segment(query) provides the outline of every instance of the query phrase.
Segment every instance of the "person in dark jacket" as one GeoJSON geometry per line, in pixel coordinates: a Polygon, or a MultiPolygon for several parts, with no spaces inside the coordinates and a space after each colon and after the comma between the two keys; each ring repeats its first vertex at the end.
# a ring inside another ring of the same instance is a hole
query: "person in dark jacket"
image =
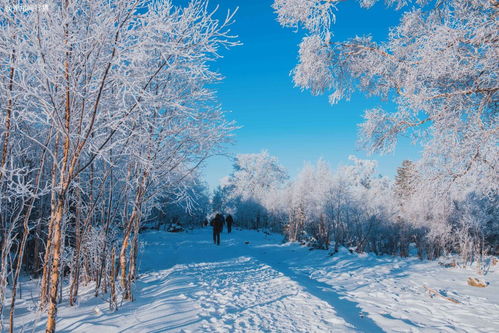
{"type": "Polygon", "coordinates": [[[223,229],[224,219],[223,215],[219,214],[216,214],[215,218],[211,221],[211,223],[213,227],[213,239],[215,244],[220,245],[220,233],[221,233],[223,229]]]}
{"type": "Polygon", "coordinates": [[[233,221],[233,219],[231,215],[230,214],[226,217],[227,229],[228,233],[232,233],[231,232],[233,221]]]}

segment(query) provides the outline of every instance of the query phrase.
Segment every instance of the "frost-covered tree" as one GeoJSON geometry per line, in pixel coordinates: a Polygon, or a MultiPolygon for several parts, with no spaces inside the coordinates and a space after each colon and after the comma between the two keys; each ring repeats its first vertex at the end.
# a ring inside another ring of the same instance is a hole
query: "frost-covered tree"
{"type": "MultiPolygon", "coordinates": [[[[342,1],[300,0],[275,0],[273,5],[282,26],[305,28],[306,35],[300,45],[299,62],[292,74],[295,84],[316,94],[329,92],[331,104],[350,97],[357,90],[392,101],[396,106],[393,111],[377,108],[365,111],[365,121],[361,126],[361,141],[369,152],[392,152],[400,135],[408,135],[424,148],[421,160],[414,162],[419,176],[409,207],[422,209],[418,213],[414,211],[412,222],[418,227],[429,228],[429,238],[449,250],[456,247],[452,245],[457,226],[452,221],[456,202],[466,202],[470,196],[481,196],[493,206],[498,194],[498,115],[497,111],[498,89],[497,73],[499,69],[497,58],[499,24],[496,18],[499,7],[497,1],[481,0],[421,1],[387,1],[404,11],[399,25],[391,29],[385,42],[376,42],[369,36],[358,37],[345,41],[333,40],[333,27],[335,11],[342,1]]],[[[378,1],[358,1],[364,7],[369,7],[378,1]]]]}
{"type": "Polygon", "coordinates": [[[323,247],[327,249],[329,244],[330,230],[329,216],[327,214],[326,207],[331,204],[332,173],[329,167],[323,160],[319,160],[315,167],[309,164],[305,165],[291,186],[291,197],[289,211],[290,217],[286,232],[289,240],[294,241],[302,239],[303,233],[306,232],[311,233],[319,247],[323,247]]]}
{"type": "Polygon", "coordinates": [[[229,185],[234,185],[234,192],[236,196],[241,196],[243,200],[252,197],[263,200],[267,192],[271,189],[283,183],[287,178],[287,172],[279,163],[276,157],[272,156],[265,150],[260,153],[254,154],[239,154],[235,159],[233,172],[227,181],[229,185]]]}
{"type": "Polygon", "coordinates": [[[208,185],[197,176],[188,178],[184,184],[184,191],[182,196],[178,196],[172,193],[166,192],[161,194],[152,208],[151,213],[146,221],[141,225],[145,228],[158,229],[167,229],[168,226],[175,223],[185,227],[194,228],[200,227],[211,211],[209,190],[208,185]]]}
{"type": "Polygon", "coordinates": [[[350,157],[351,163],[333,171],[324,160],[319,160],[316,165],[306,164],[295,179],[285,183],[287,177],[275,158],[265,152],[258,154],[238,155],[233,173],[225,178],[221,186],[216,190],[213,202],[214,210],[235,214],[237,223],[246,228],[269,227],[285,235],[288,241],[298,241],[314,247],[326,249],[333,243],[335,252],[341,246],[347,246],[358,251],[373,251],[377,253],[405,254],[408,246],[408,231],[402,229],[400,224],[396,223],[396,204],[392,181],[385,177],[378,176],[376,172],[376,162],[350,157]],[[399,237],[403,232],[405,237],[399,237]]]}
{"type": "Polygon", "coordinates": [[[414,192],[416,180],[416,172],[415,167],[413,162],[409,160],[404,160],[401,165],[397,170],[395,181],[395,192],[397,196],[403,201],[414,192]]]}
{"type": "Polygon", "coordinates": [[[319,160],[316,165],[306,164],[287,191],[291,194],[287,207],[289,219],[285,232],[289,240],[306,242],[313,246],[327,249],[333,240],[336,252],[341,245],[352,247],[359,251],[371,251],[385,253],[398,253],[398,245],[387,239],[388,235],[399,228],[393,222],[394,208],[391,182],[385,177],[376,176],[376,161],[362,160],[351,155],[350,159],[353,163],[341,167],[333,172],[323,160],[319,160]]]}
{"type": "MultiPolygon", "coordinates": [[[[398,135],[409,133],[425,145],[425,161],[433,160],[434,174],[448,183],[458,181],[462,178],[471,177],[479,186],[490,187],[484,179],[491,179],[497,175],[497,111],[497,38],[498,24],[495,18],[498,9],[495,1],[481,0],[466,1],[462,0],[440,2],[438,6],[427,5],[405,12],[399,25],[391,30],[386,42],[375,42],[369,37],[356,37],[350,41],[331,41],[331,24],[334,20],[334,10],[340,1],[309,1],[277,0],[274,4],[280,23],[286,26],[302,26],[311,34],[305,37],[300,47],[300,61],[293,74],[296,85],[316,93],[332,91],[331,102],[350,97],[355,87],[369,94],[390,98],[397,104],[397,111],[392,113],[379,109],[366,111],[366,121],[362,126],[362,138],[371,151],[389,151],[393,149],[398,135]],[[431,134],[431,140],[425,140],[427,132],[431,134]]],[[[361,1],[362,6],[369,6],[377,1],[361,1]]]]}
{"type": "MultiPolygon", "coordinates": [[[[407,212],[412,208],[410,205],[411,198],[415,193],[416,187],[418,180],[418,175],[416,171],[414,162],[405,159],[397,170],[394,187],[394,199],[396,202],[397,218],[397,222],[404,231],[398,236],[401,241],[401,244],[407,244],[411,241],[414,241],[420,244],[422,233],[414,230],[412,231],[412,235],[409,235],[410,224],[407,218],[407,212]],[[406,239],[407,235],[412,239],[406,239]]],[[[401,247],[402,254],[408,256],[408,248],[403,248],[407,251],[403,251],[401,247]]],[[[422,256],[421,250],[418,255],[422,256]]],[[[418,249],[422,248],[418,245],[418,249]]]]}
{"type": "Polygon", "coordinates": [[[266,150],[260,153],[254,154],[240,154],[236,157],[232,174],[225,178],[217,192],[214,203],[223,208],[224,211],[235,213],[237,223],[250,228],[270,227],[271,223],[267,214],[267,210],[272,208],[276,201],[276,195],[283,186],[288,177],[287,172],[279,163],[277,159],[269,154],[266,150]]]}
{"type": "MultiPolygon", "coordinates": [[[[105,291],[111,278],[114,292],[121,291],[123,299],[131,299],[130,284],[134,280],[140,224],[160,195],[166,193],[182,199],[191,195],[189,183],[206,158],[220,150],[232,128],[217,105],[214,94],[208,87],[222,78],[218,73],[210,69],[210,62],[220,57],[217,50],[237,44],[227,30],[233,14],[221,20],[217,19],[205,0],[193,0],[183,6],[175,6],[171,0],[135,1],[114,0],[102,2],[65,0],[42,5],[37,1],[0,1],[0,148],[0,194],[2,222],[2,256],[0,282],[0,300],[3,307],[7,275],[15,269],[17,279],[28,237],[37,226],[33,256],[40,261],[41,285],[40,306],[48,309],[47,332],[54,332],[58,301],[62,298],[63,269],[70,269],[70,304],[74,305],[81,280],[96,282],[96,296],[101,288],[105,291]],[[116,266],[110,255],[119,249],[121,286],[114,285],[116,266]],[[18,266],[9,264],[3,259],[13,254],[18,266]]],[[[15,291],[12,298],[10,328],[13,329],[15,291]]]]}

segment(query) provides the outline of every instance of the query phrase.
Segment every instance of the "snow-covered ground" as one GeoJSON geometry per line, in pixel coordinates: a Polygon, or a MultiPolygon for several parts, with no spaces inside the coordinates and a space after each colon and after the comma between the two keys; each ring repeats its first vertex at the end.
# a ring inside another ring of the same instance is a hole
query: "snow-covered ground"
{"type": "MultiPolygon", "coordinates": [[[[93,297],[91,288],[82,291],[79,306],[70,308],[65,301],[60,307],[57,327],[60,332],[347,332],[351,331],[376,332],[499,332],[499,265],[491,266],[485,276],[476,275],[476,269],[446,268],[435,261],[431,262],[383,256],[351,254],[346,249],[330,257],[327,251],[312,251],[296,244],[282,244],[280,235],[268,235],[261,232],[236,230],[230,235],[223,233],[221,246],[212,245],[211,228],[182,233],[148,232],[142,235],[143,247],[140,260],[140,277],[135,286],[135,302],[123,304],[117,312],[110,312],[103,298],[93,297]],[[468,277],[479,277],[490,283],[486,288],[471,287],[466,284],[468,277]],[[432,297],[425,287],[430,288],[443,296],[455,299],[456,303],[438,295],[432,297]]],[[[16,311],[17,332],[32,330],[35,322],[36,331],[43,331],[45,319],[27,311],[35,305],[26,289],[16,311]]]]}

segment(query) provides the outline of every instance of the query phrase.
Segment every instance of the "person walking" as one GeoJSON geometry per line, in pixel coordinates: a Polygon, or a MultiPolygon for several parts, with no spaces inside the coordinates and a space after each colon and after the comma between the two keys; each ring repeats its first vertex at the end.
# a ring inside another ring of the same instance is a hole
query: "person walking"
{"type": "Polygon", "coordinates": [[[233,222],[233,219],[231,215],[229,214],[226,218],[227,228],[227,232],[230,233],[231,233],[232,226],[233,222]]]}
{"type": "Polygon", "coordinates": [[[221,233],[223,229],[224,219],[223,215],[220,214],[216,214],[215,218],[211,221],[212,227],[213,225],[213,238],[214,242],[216,245],[220,245],[220,233],[221,233]]]}

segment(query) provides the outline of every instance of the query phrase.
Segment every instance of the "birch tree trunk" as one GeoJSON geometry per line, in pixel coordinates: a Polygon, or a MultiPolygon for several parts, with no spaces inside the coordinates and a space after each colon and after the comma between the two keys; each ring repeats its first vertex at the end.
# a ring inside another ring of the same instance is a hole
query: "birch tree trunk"
{"type": "MultiPolygon", "coordinates": [[[[66,173],[68,168],[70,150],[71,116],[70,83],[69,63],[70,57],[69,49],[66,53],[64,66],[65,70],[65,79],[66,83],[65,92],[65,128],[66,132],[63,147],[62,165],[60,171],[60,190],[55,213],[53,217],[53,247],[52,266],[48,316],[46,328],[46,333],[51,333],[55,332],[56,323],[57,307],[58,286],[60,275],[61,253],[62,231],[62,224],[64,216],[66,203],[66,197],[71,179],[71,172],[66,173]]],[[[64,31],[66,48],[68,43],[69,27],[67,22],[64,31]]],[[[68,11],[69,2],[70,1],[66,0],[64,9],[68,11]]]]}
{"type": "Polygon", "coordinates": [[[74,306],[78,292],[80,272],[80,265],[81,267],[80,258],[81,244],[82,240],[81,233],[81,211],[80,213],[81,197],[80,192],[77,188],[77,201],[75,219],[75,245],[73,265],[71,272],[72,277],[70,289],[69,302],[70,306],[74,306]]]}
{"type": "Polygon", "coordinates": [[[120,279],[121,285],[123,289],[124,295],[124,299],[131,300],[131,289],[130,282],[127,275],[127,265],[126,254],[128,247],[130,239],[131,234],[136,223],[140,223],[142,205],[145,188],[146,181],[148,174],[144,172],[140,183],[138,187],[134,202],[134,207],[131,215],[126,226],[125,235],[124,234],[121,248],[119,262],[120,260],[120,279]]]}
{"type": "MultiPolygon", "coordinates": [[[[13,96],[12,98],[13,84],[15,71],[15,67],[11,66],[9,74],[9,81],[8,88],[9,96],[8,98],[5,119],[5,129],[2,147],[2,157],[0,163],[0,182],[3,177],[3,169],[6,164],[8,152],[9,140],[11,132],[11,123],[13,104],[13,96]]],[[[15,59],[15,49],[12,55],[12,64],[15,59]]]]}

